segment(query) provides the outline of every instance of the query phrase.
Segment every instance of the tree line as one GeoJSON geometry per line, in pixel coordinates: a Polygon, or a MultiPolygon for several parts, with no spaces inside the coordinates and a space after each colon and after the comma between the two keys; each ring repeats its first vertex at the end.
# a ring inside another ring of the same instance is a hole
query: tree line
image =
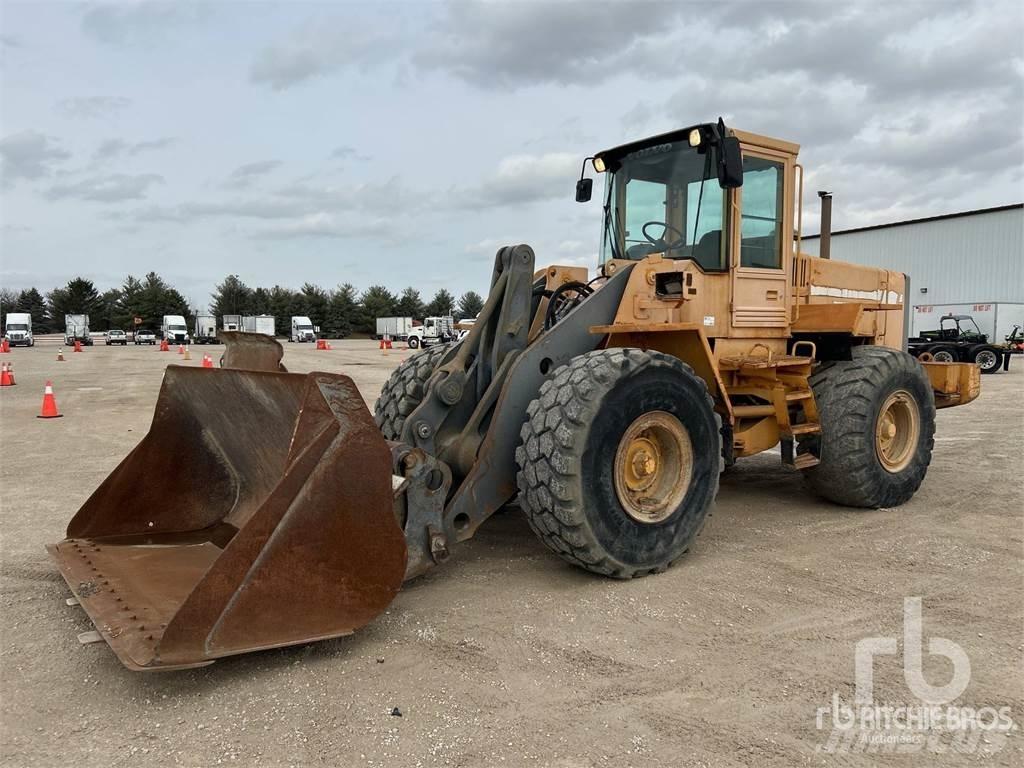
{"type": "MultiPolygon", "coordinates": [[[[396,295],[381,285],[373,285],[360,293],[351,283],[344,283],[331,290],[307,282],[298,290],[276,285],[271,288],[247,286],[237,275],[229,275],[216,285],[209,304],[209,314],[216,316],[218,327],[224,314],[275,316],[276,335],[285,336],[290,333],[290,317],[297,315],[308,316],[325,336],[344,338],[354,333],[373,334],[376,328],[376,317],[409,316],[419,321],[428,316],[454,315],[457,319],[475,317],[483,307],[483,298],[472,290],[457,299],[446,289],[440,289],[426,303],[415,288],[409,286],[396,295]]],[[[62,332],[65,314],[88,314],[92,331],[141,328],[155,330],[160,327],[163,315],[175,314],[185,316],[191,329],[195,318],[195,308],[190,308],[183,295],[153,271],[141,279],[128,275],[121,286],[100,293],[90,280],[78,277],[44,295],[34,287],[18,292],[0,288],[0,321],[5,325],[7,312],[24,312],[31,314],[34,333],[62,332]]]]}

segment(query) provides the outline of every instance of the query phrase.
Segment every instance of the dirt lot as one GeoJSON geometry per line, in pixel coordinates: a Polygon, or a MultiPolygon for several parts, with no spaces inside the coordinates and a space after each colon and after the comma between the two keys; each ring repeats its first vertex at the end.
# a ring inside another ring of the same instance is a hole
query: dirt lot
{"type": "MultiPolygon", "coordinates": [[[[383,617],[350,638],[223,660],[201,670],[138,675],[124,670],[104,643],[80,646],[75,634],[92,628],[81,608],[64,605],[69,592],[45,552],[83,501],[147,430],[164,366],[181,358],[150,347],[94,347],[56,363],[56,340],[0,357],[15,365],[18,386],[0,391],[0,531],[2,535],[2,764],[10,766],[308,766],[590,766],[1022,765],[1024,745],[1017,730],[1005,743],[989,732],[972,753],[822,753],[831,735],[829,718],[817,729],[817,708],[854,698],[854,646],[866,636],[902,637],[904,597],[923,598],[924,638],[943,637],[961,645],[970,660],[970,681],[959,702],[976,708],[1010,706],[1016,723],[1024,721],[1022,658],[1022,391],[1024,359],[1012,373],[985,377],[983,397],[971,406],[940,412],[933,464],[921,492],[904,508],[866,512],[834,507],[809,495],[797,474],[781,469],[777,453],[748,459],[724,476],[718,504],[690,555],[664,575],[623,583],[591,576],[566,565],[542,547],[514,506],[491,520],[446,566],[407,586],[383,617]],[[64,419],[36,420],[45,379],[52,378],[64,419]]],[[[288,344],[285,361],[291,370],[341,370],[351,375],[370,404],[392,367],[411,353],[397,350],[384,358],[371,342],[352,341],[323,352],[288,344]]],[[[874,665],[874,700],[914,706],[899,656],[879,656],[874,665]]],[[[933,686],[946,683],[953,667],[926,649],[924,670],[933,686]]]]}

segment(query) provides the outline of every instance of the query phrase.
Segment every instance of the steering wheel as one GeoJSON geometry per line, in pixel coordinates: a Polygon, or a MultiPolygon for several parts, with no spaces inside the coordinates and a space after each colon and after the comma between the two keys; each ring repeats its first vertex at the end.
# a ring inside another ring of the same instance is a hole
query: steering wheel
{"type": "Polygon", "coordinates": [[[672,250],[678,248],[684,244],[685,236],[678,230],[665,222],[655,221],[649,221],[642,226],[642,233],[646,240],[656,247],[672,250]],[[648,228],[652,226],[660,226],[664,229],[660,238],[653,238],[648,232],[648,228]],[[678,236],[675,240],[670,243],[665,241],[665,236],[671,233],[678,236]]]}

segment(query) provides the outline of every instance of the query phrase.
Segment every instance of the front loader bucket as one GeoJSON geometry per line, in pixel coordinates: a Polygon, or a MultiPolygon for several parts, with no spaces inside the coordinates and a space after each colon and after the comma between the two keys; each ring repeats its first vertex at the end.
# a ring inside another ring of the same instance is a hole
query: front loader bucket
{"type": "Polygon", "coordinates": [[[245,370],[172,367],[167,368],[150,432],[99,487],[69,523],[66,539],[48,548],[68,584],[102,636],[126,666],[136,670],[179,668],[208,664],[218,657],[348,634],[372,620],[392,601],[402,582],[406,561],[405,539],[394,515],[391,453],[352,381],[343,375],[316,373],[305,375],[245,370]]]}

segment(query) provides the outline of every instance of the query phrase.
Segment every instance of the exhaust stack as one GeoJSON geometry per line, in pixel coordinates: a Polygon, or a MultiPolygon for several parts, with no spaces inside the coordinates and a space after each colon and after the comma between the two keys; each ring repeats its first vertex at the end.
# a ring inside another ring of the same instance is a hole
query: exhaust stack
{"type": "Polygon", "coordinates": [[[821,217],[820,228],[819,257],[823,259],[830,259],[831,220],[832,208],[832,193],[827,191],[819,191],[818,195],[821,200],[821,217]]]}

